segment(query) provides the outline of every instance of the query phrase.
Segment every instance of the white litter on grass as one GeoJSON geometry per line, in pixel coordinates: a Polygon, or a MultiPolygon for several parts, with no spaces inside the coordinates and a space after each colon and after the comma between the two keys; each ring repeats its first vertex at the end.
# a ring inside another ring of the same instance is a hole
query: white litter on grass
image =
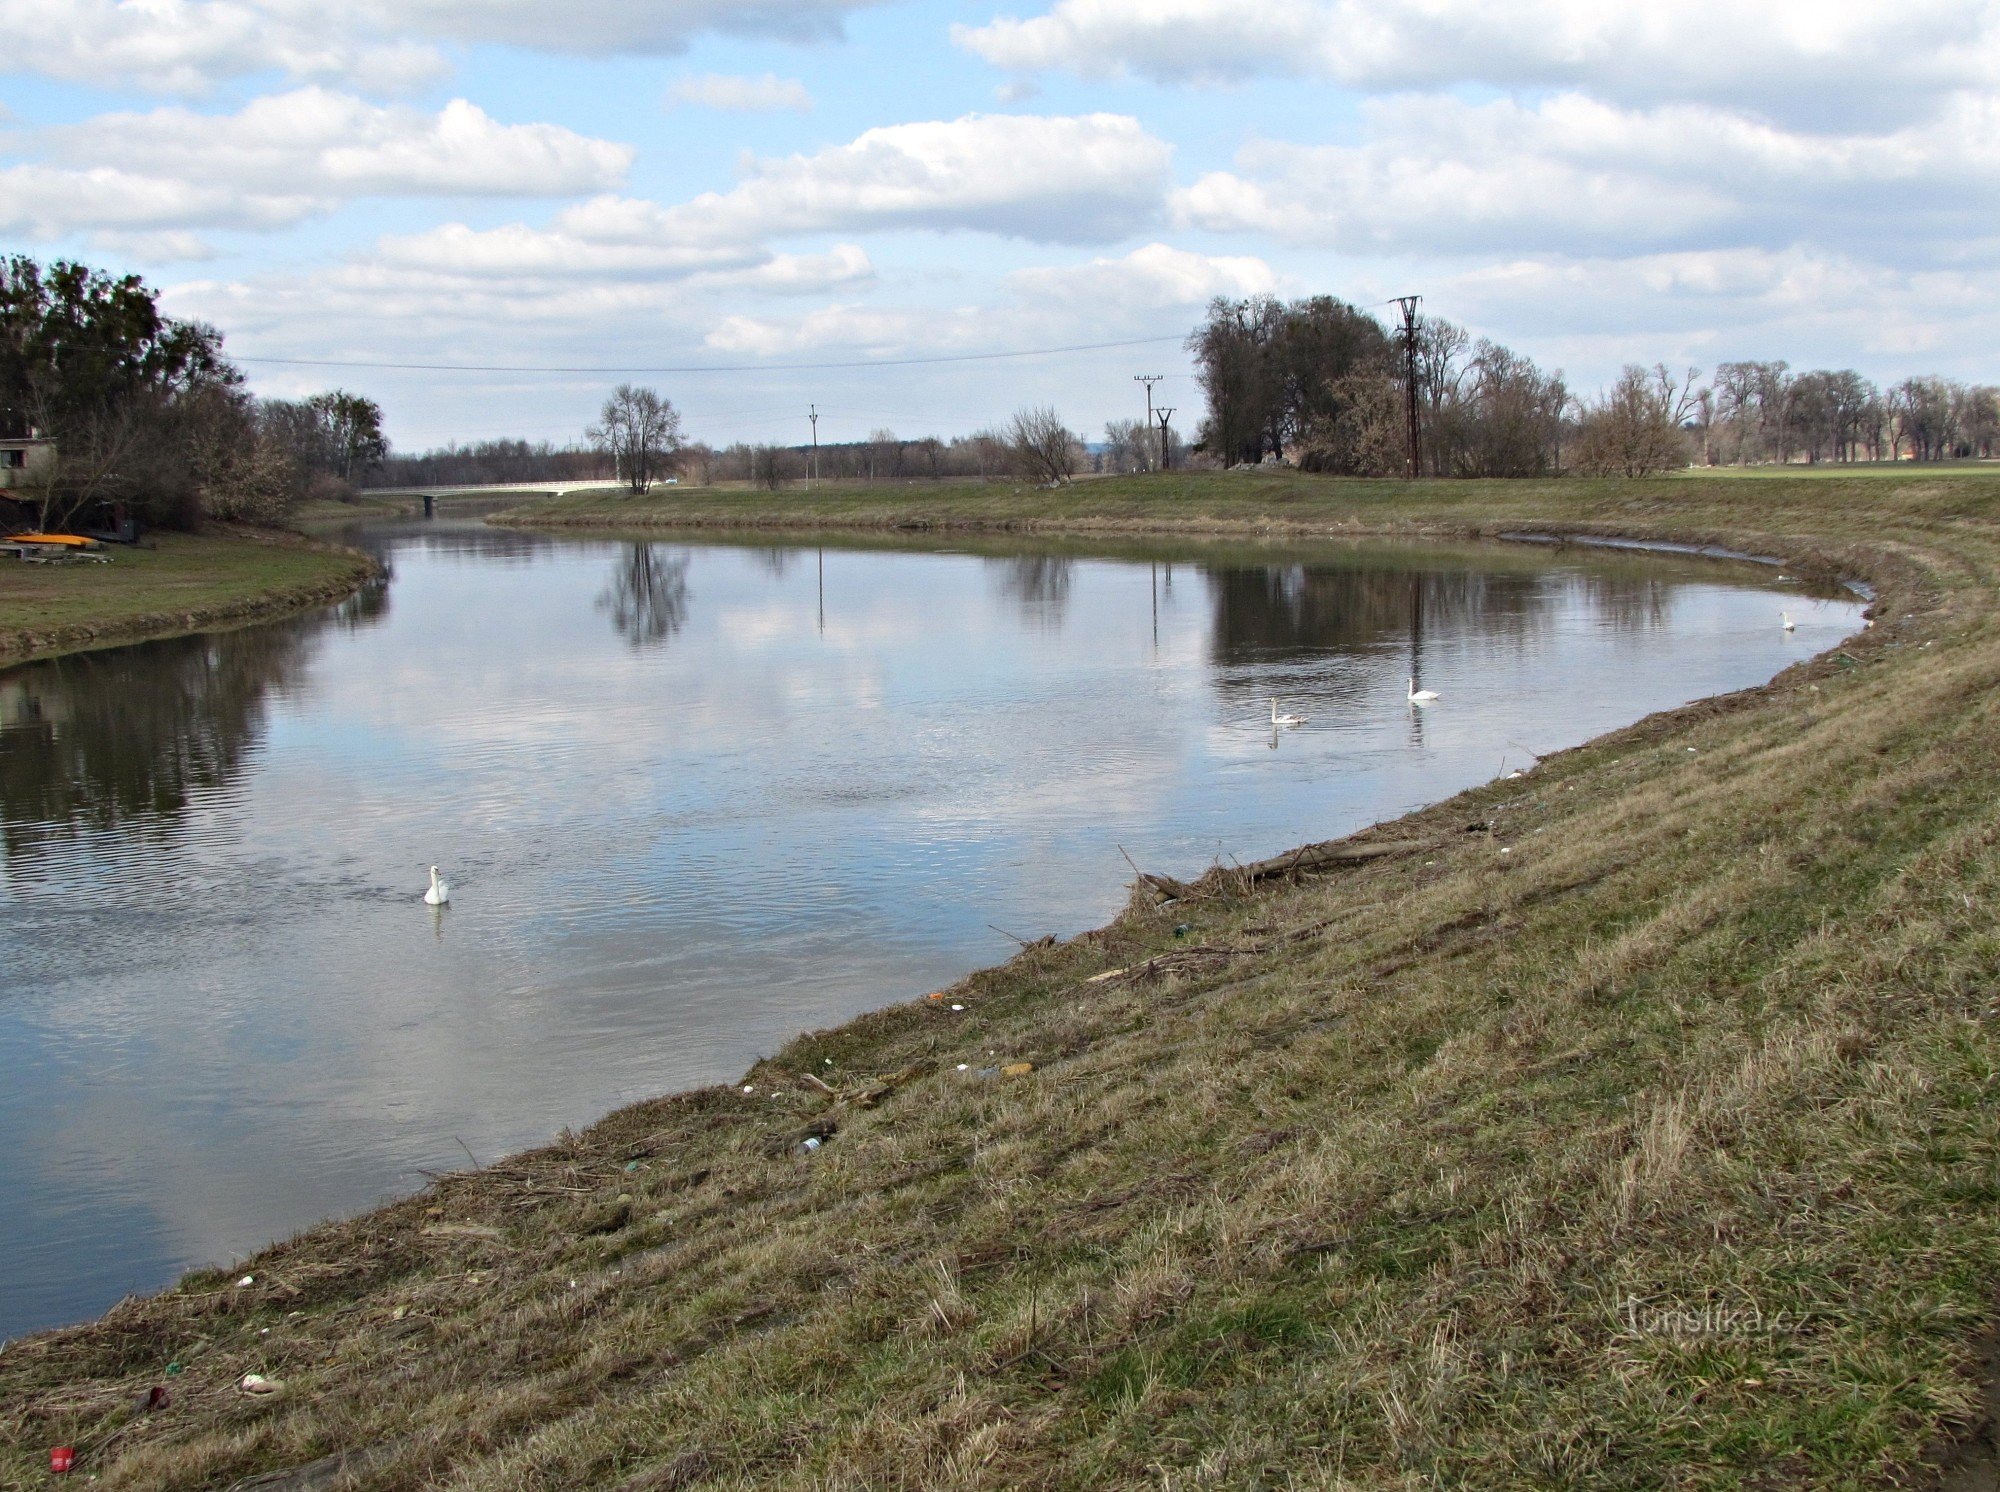
{"type": "Polygon", "coordinates": [[[753,1085],[745,1085],[741,1091],[745,1094],[749,1094],[754,1093],[755,1090],[753,1085]]]}
{"type": "Polygon", "coordinates": [[[962,1004],[955,1003],[950,1007],[953,1012],[963,1012],[966,1007],[962,1004]]]}
{"type": "Polygon", "coordinates": [[[255,1281],[254,1275],[245,1275],[235,1283],[237,1288],[245,1288],[254,1285],[255,1281]]]}

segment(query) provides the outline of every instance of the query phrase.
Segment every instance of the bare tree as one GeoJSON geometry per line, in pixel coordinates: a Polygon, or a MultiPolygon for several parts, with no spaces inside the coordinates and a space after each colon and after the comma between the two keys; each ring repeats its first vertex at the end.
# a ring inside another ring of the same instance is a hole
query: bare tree
{"type": "Polygon", "coordinates": [[[1661,364],[1652,370],[1628,365],[1607,395],[1587,408],[1579,428],[1575,451],[1576,470],[1588,475],[1637,477],[1655,474],[1687,464],[1688,442],[1683,426],[1699,403],[1694,386],[1698,373],[1691,368],[1684,380],[1678,380],[1661,364]]]}
{"type": "Polygon", "coordinates": [[[1041,486],[1067,485],[1080,464],[1081,444],[1052,407],[1043,406],[1018,411],[1009,423],[1005,439],[1017,473],[1041,486]]]}
{"type": "Polygon", "coordinates": [[[598,423],[585,432],[591,443],[614,458],[620,476],[634,493],[644,493],[657,475],[662,475],[683,445],[680,414],[652,389],[621,384],[603,406],[598,423]]]}
{"type": "Polygon", "coordinates": [[[791,452],[786,448],[770,444],[764,444],[753,448],[750,457],[750,479],[753,484],[772,491],[780,489],[786,480],[788,460],[791,452]]]}

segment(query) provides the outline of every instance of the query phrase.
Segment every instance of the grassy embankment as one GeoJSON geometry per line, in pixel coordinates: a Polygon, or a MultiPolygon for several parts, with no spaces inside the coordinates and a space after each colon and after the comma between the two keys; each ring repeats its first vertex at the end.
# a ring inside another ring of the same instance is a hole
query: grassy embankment
{"type": "Polygon", "coordinates": [[[109,546],[110,562],[37,566],[0,558],[0,664],[46,655],[257,620],[346,595],[376,570],[372,561],[357,552],[276,532],[216,528],[202,534],[154,533],[140,547],[109,546]]]}
{"type": "MultiPolygon", "coordinates": [[[[35,1486],[48,1444],[75,1443],[102,1487],[201,1487],[304,1466],[269,1485],[517,1489],[738,1487],[1813,1487],[1890,1485],[1981,1412],[1977,1353],[2000,1287],[2000,818],[2000,481],[1355,486],[1284,478],[1157,484],[1182,520],[1456,532],[1554,524],[1735,542],[1815,573],[1863,574],[1881,589],[1877,627],[1764,688],[1662,715],[1360,837],[1409,848],[1341,871],[1247,890],[1220,872],[1171,905],[1141,893],[1113,926],[973,975],[946,995],[802,1038],[731,1086],[639,1104],[580,1134],[116,1309],[99,1323],[8,1346],[0,1366],[0,1481],[35,1486]],[[251,1370],[285,1381],[275,1399],[235,1390],[251,1370]],[[133,1402],[155,1383],[174,1397],[150,1416],[133,1402]]],[[[1001,520],[1144,521],[1151,492],[1098,483],[1076,494],[1000,494],[1001,520]]],[[[918,492],[788,503],[787,521],[977,514],[979,499],[918,492]]]]}

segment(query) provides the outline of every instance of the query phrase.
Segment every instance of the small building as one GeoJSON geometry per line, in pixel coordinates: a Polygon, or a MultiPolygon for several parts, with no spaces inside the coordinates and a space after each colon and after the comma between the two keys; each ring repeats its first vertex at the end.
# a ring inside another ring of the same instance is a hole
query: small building
{"type": "Polygon", "coordinates": [[[0,438],[0,492],[41,487],[54,477],[56,462],[56,444],[52,438],[34,435],[20,438],[0,438]]]}

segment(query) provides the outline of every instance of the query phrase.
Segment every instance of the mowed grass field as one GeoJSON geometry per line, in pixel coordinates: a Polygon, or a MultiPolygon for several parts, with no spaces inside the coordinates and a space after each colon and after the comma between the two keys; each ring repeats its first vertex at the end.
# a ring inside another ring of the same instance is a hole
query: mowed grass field
{"type": "Polygon", "coordinates": [[[0,662],[252,619],[322,600],[338,599],[373,572],[372,563],[356,552],[273,532],[219,528],[200,534],[155,532],[140,546],[106,546],[109,563],[30,564],[0,555],[0,662]]]}
{"type": "MultiPolygon", "coordinates": [[[[614,1488],[1817,1488],[1921,1485],[1947,1459],[1960,1486],[1989,1485],[1980,1424],[2000,1265],[2000,479],[1958,474],[1839,480],[1367,485],[1278,474],[1092,483],[1064,493],[962,490],[671,500],[674,522],[854,523],[1454,534],[1554,528],[1722,543],[1877,587],[1875,626],[1767,686],[1658,716],[1357,838],[1388,853],[1287,882],[1215,872],[1171,902],[1143,884],[1114,924],[786,1048],[730,1086],[665,1097],[370,1213],[0,1354],[0,1483],[42,1486],[51,1445],[73,1445],[99,1487],[614,1488]],[[238,1389],[252,1371],[283,1383],[272,1395],[238,1389]]],[[[647,516],[603,499],[543,517],[647,516]]]]}

